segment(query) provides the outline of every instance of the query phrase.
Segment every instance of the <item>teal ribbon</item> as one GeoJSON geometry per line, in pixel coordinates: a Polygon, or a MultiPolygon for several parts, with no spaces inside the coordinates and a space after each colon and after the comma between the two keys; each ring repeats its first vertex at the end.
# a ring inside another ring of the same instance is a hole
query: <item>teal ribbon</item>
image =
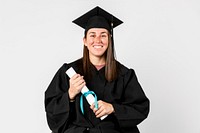
{"type": "Polygon", "coordinates": [[[83,115],[84,113],[83,100],[83,96],[87,97],[90,93],[91,94],[94,96],[95,100],[94,105],[95,103],[95,108],[98,109],[97,97],[95,93],[92,91],[88,91],[84,93],[83,93],[80,98],[80,108],[83,115]]]}

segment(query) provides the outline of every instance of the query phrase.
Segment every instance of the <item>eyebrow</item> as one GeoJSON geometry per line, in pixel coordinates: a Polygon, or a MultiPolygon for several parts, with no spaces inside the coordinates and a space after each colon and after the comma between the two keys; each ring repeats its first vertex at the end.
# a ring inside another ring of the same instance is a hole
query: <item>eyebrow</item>
{"type": "MultiPolygon", "coordinates": [[[[89,34],[96,34],[96,32],[89,32],[89,34]]],[[[99,34],[105,34],[106,33],[107,35],[107,32],[102,32],[99,34]]]]}

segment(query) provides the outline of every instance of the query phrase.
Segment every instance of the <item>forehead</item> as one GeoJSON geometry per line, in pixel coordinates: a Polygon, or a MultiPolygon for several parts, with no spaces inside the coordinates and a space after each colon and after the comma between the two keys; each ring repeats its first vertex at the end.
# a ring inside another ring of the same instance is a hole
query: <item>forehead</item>
{"type": "Polygon", "coordinates": [[[89,29],[87,33],[108,33],[108,30],[104,28],[93,28],[89,29]]]}

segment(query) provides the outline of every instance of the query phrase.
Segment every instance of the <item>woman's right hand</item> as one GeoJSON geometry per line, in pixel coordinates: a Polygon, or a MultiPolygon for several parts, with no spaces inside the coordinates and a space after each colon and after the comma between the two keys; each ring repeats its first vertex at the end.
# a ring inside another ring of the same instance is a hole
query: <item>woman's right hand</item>
{"type": "Polygon", "coordinates": [[[71,77],[69,81],[70,83],[70,87],[68,91],[69,95],[69,97],[71,100],[75,99],[75,96],[81,92],[81,90],[85,85],[86,84],[84,79],[82,78],[84,77],[79,74],[75,74],[72,78],[71,77]]]}

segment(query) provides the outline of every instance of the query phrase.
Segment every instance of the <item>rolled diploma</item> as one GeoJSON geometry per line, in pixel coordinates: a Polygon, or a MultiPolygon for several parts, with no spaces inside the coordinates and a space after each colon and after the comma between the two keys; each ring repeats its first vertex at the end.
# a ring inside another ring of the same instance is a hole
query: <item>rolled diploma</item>
{"type": "MultiPolygon", "coordinates": [[[[95,99],[93,95],[92,94],[88,94],[86,98],[86,99],[91,106],[95,101],[95,99]]],[[[71,78],[77,73],[75,71],[71,66],[66,72],[67,75],[71,78]]],[[[89,91],[89,89],[85,86],[84,86],[81,91],[82,94],[84,94],[84,93],[89,91]]],[[[108,116],[106,115],[105,115],[100,118],[102,120],[108,116]]]]}

